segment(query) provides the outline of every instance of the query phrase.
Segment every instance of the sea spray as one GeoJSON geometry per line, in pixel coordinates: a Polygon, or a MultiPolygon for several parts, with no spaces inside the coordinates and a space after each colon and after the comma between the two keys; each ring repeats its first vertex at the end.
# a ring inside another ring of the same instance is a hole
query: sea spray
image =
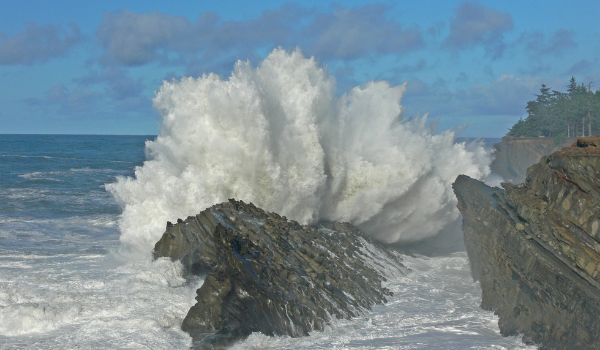
{"type": "Polygon", "coordinates": [[[247,62],[238,61],[228,80],[213,74],[163,83],[154,100],[155,107],[163,117],[159,137],[146,143],[147,161],[135,170],[135,177],[122,177],[106,187],[124,207],[120,222],[122,244],[148,252],[163,232],[166,221],[196,214],[207,207],[230,198],[252,202],[268,211],[274,211],[305,224],[322,219],[353,222],[380,241],[416,240],[434,235],[447,223],[457,219],[456,201],[450,185],[459,173],[480,179],[488,175],[490,159],[481,144],[455,143],[455,133],[447,130],[436,135],[427,125],[427,115],[408,121],[402,119],[403,108],[400,103],[407,85],[392,86],[387,82],[370,82],[336,98],[335,79],[312,58],[305,58],[299,49],[291,52],[276,48],[256,69],[247,62]]]}

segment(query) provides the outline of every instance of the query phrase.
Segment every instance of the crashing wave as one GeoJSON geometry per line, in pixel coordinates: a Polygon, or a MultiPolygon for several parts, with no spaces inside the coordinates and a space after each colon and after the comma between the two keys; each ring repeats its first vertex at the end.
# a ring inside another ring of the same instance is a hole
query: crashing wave
{"type": "Polygon", "coordinates": [[[159,137],[146,143],[147,161],[136,169],[134,178],[121,178],[106,187],[125,208],[120,221],[122,243],[148,252],[162,235],[166,221],[197,214],[203,209],[231,198],[252,202],[268,211],[273,211],[304,224],[322,220],[349,221],[382,242],[411,241],[435,235],[446,224],[457,218],[456,200],[450,185],[460,173],[480,180],[489,174],[490,157],[480,144],[455,143],[455,133],[449,130],[436,134],[427,126],[427,116],[409,120],[403,120],[401,100],[407,85],[393,86],[384,81],[367,83],[339,97],[335,94],[335,79],[312,58],[305,58],[301,52],[276,49],[255,69],[247,62],[238,61],[231,76],[226,80],[215,74],[163,83],[154,100],[155,107],[163,117],[159,137]]]}

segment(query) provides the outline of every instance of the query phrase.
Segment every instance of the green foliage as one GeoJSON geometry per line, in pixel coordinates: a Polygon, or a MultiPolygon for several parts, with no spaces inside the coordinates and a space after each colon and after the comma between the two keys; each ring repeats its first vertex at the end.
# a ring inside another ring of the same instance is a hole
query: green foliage
{"type": "Polygon", "coordinates": [[[600,134],[600,90],[592,91],[592,82],[587,85],[577,85],[576,80],[572,77],[567,88],[567,94],[552,89],[543,84],[541,85],[540,92],[533,101],[529,101],[526,108],[528,115],[525,120],[521,119],[510,129],[508,136],[519,136],[536,137],[540,136],[553,137],[582,136],[585,128],[585,136],[589,136],[589,124],[591,123],[592,134],[600,134]]]}

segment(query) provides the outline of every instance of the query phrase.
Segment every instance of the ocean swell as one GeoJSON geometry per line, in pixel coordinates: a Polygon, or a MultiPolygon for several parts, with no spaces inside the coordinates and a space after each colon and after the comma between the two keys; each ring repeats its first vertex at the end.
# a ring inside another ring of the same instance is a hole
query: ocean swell
{"type": "Polygon", "coordinates": [[[120,222],[122,244],[148,252],[164,231],[166,221],[196,214],[207,207],[231,198],[251,202],[268,211],[274,211],[305,224],[321,220],[338,220],[352,222],[374,237],[384,242],[411,241],[435,235],[444,225],[459,217],[451,184],[460,173],[479,179],[488,176],[490,158],[481,144],[456,143],[453,130],[435,134],[427,125],[427,116],[409,120],[403,120],[401,100],[407,85],[393,86],[384,81],[366,83],[337,98],[335,94],[335,79],[312,58],[305,58],[299,50],[291,51],[276,49],[256,68],[240,60],[228,80],[213,74],[163,83],[154,100],[155,107],[163,117],[159,137],[146,143],[147,161],[135,170],[135,177],[119,177],[117,182],[105,186],[124,207],[120,222]]]}

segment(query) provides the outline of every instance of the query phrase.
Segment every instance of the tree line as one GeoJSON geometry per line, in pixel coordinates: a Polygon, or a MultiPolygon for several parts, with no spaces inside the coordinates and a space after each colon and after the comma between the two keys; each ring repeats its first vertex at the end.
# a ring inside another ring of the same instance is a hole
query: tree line
{"type": "Polygon", "coordinates": [[[553,90],[542,83],[539,95],[535,95],[536,99],[528,102],[526,109],[529,115],[524,119],[520,119],[509,131],[508,136],[549,137],[556,137],[560,138],[569,137],[589,136],[600,133],[600,90],[592,91],[593,83],[586,85],[582,84],[578,85],[574,77],[572,77],[565,93],[553,90]]]}

